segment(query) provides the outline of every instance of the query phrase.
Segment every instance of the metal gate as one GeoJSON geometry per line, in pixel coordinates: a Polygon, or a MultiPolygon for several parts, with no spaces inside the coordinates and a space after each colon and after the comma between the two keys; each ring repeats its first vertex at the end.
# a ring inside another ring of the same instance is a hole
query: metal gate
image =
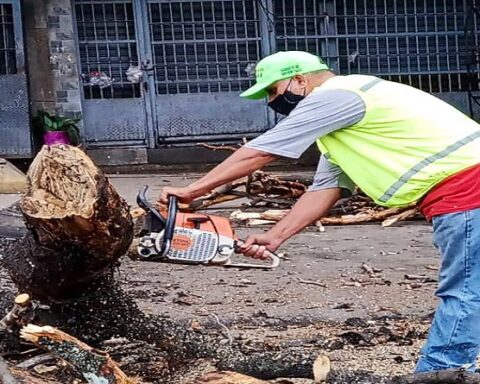
{"type": "Polygon", "coordinates": [[[238,99],[238,92],[252,84],[253,66],[265,52],[261,52],[261,18],[258,2],[254,0],[203,1],[139,0],[135,1],[121,0],[100,1],[96,0],[76,0],[76,15],[81,66],[84,83],[84,98],[83,109],[86,140],[89,146],[124,145],[136,145],[153,147],[171,142],[182,143],[203,140],[230,139],[260,132],[268,128],[268,112],[264,102],[250,102],[238,99]],[[130,65],[141,66],[144,75],[140,85],[127,82],[125,73],[130,65]],[[105,74],[115,80],[112,84],[101,88],[88,82],[89,75],[96,72],[105,74]]]}
{"type": "Polygon", "coordinates": [[[87,0],[76,1],[75,13],[76,15],[82,78],[84,82],[83,93],[83,112],[85,139],[89,147],[102,146],[129,146],[136,145],[145,146],[147,142],[147,109],[145,93],[141,89],[141,84],[133,84],[128,81],[125,74],[130,65],[139,65],[138,41],[140,37],[137,30],[136,14],[132,0],[113,0],[109,1],[87,0]],[[113,84],[92,85],[89,78],[102,74],[113,80],[113,84]]]}
{"type": "Polygon", "coordinates": [[[0,120],[0,130],[2,137],[0,141],[0,156],[11,158],[15,157],[19,158],[28,157],[32,154],[32,143],[30,129],[29,104],[27,90],[27,83],[25,71],[24,47],[22,30],[20,0],[0,0],[0,120]]]}
{"type": "MultiPolygon", "coordinates": [[[[232,140],[256,134],[269,128],[275,122],[264,101],[253,102],[240,99],[237,95],[252,83],[254,65],[261,57],[278,50],[303,50],[322,55],[333,69],[341,74],[360,73],[377,75],[408,84],[439,95],[466,111],[467,107],[468,76],[465,63],[464,32],[465,7],[464,0],[241,0],[194,1],[180,0],[76,0],[82,70],[86,73],[93,70],[103,71],[116,79],[111,86],[101,89],[85,86],[85,125],[89,143],[102,145],[116,143],[156,146],[212,140],[232,140]],[[144,77],[141,84],[130,84],[123,75],[130,64],[142,66],[144,77]]],[[[478,33],[473,37],[478,46],[478,33]]]]}

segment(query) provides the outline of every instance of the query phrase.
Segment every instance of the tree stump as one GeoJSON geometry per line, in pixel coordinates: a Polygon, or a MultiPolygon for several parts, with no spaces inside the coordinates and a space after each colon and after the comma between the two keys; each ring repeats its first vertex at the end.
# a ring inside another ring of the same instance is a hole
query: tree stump
{"type": "Polygon", "coordinates": [[[29,233],[25,238],[14,243],[8,250],[4,263],[13,280],[22,291],[29,293],[35,298],[55,300],[70,297],[84,291],[106,273],[127,250],[133,238],[133,225],[127,204],[118,194],[105,176],[85,153],[76,147],[64,145],[44,146],[32,163],[27,174],[27,188],[20,205],[29,233]]]}

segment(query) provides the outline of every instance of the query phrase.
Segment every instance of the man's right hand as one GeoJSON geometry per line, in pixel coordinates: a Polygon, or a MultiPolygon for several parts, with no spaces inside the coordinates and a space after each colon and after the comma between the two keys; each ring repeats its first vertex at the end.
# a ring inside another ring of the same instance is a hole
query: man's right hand
{"type": "Polygon", "coordinates": [[[168,196],[171,195],[177,196],[180,202],[188,204],[197,197],[189,186],[185,187],[164,187],[161,192],[159,200],[162,204],[168,204],[168,196]]]}
{"type": "Polygon", "coordinates": [[[269,252],[275,252],[281,244],[281,240],[272,235],[267,232],[263,234],[256,234],[248,236],[244,243],[239,244],[238,251],[246,256],[251,257],[257,259],[262,259],[264,260],[269,258],[269,252]]]}

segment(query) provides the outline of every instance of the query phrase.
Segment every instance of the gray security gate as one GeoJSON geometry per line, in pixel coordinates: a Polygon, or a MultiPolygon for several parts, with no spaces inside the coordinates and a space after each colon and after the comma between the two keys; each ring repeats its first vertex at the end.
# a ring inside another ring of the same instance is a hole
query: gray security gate
{"type": "Polygon", "coordinates": [[[226,1],[116,0],[105,1],[91,0],[77,0],[75,4],[81,67],[84,80],[84,98],[83,109],[86,140],[89,146],[134,145],[153,147],[171,142],[182,143],[203,140],[240,138],[263,131],[269,127],[267,107],[264,102],[249,102],[238,98],[238,92],[252,84],[251,71],[255,62],[268,51],[261,52],[261,18],[258,1],[230,0],[226,1]],[[139,84],[131,84],[124,75],[130,65],[141,67],[145,76],[139,84]],[[102,88],[88,81],[95,72],[106,74],[114,80],[112,84],[102,88]]]}
{"type": "Polygon", "coordinates": [[[85,140],[90,147],[101,146],[130,146],[134,145],[145,146],[148,141],[147,107],[145,93],[141,88],[141,84],[133,84],[128,81],[125,74],[130,65],[139,65],[138,38],[136,15],[133,0],[116,0],[108,1],[82,0],[76,2],[75,12],[76,16],[82,76],[84,83],[83,111],[85,140]],[[93,85],[89,82],[90,78],[102,73],[115,81],[111,84],[93,85]]]}
{"type": "Polygon", "coordinates": [[[0,141],[0,156],[10,158],[18,158],[29,157],[32,152],[32,142],[31,138],[27,88],[27,83],[25,71],[24,49],[21,16],[20,0],[0,0],[0,117],[0,131],[2,139],[0,141]]]}
{"type": "Polygon", "coordinates": [[[154,98],[156,125],[156,136],[161,144],[171,141],[195,142],[200,140],[233,138],[263,131],[268,127],[267,112],[265,102],[253,102],[240,99],[238,93],[250,86],[252,77],[248,70],[262,56],[261,35],[267,32],[262,30],[260,2],[255,0],[187,1],[149,0],[147,6],[149,33],[147,37],[147,56],[151,61],[151,84],[155,94],[154,98]]]}
{"type": "MultiPolygon", "coordinates": [[[[252,83],[254,65],[261,57],[278,50],[303,50],[322,55],[333,69],[341,74],[359,73],[370,74],[405,83],[439,95],[466,111],[468,103],[467,89],[478,88],[479,66],[475,77],[468,76],[465,61],[464,30],[466,6],[463,0],[210,0],[76,0],[76,8],[82,72],[101,71],[116,79],[112,85],[102,89],[86,84],[84,109],[87,139],[91,145],[125,144],[154,147],[173,144],[178,145],[211,140],[237,140],[242,137],[256,135],[275,124],[275,117],[267,109],[264,101],[253,102],[239,99],[238,94],[252,83]],[[142,66],[144,76],[140,84],[130,84],[124,74],[131,64],[142,66]]],[[[474,44],[479,45],[477,21],[475,20],[474,44]]]]}

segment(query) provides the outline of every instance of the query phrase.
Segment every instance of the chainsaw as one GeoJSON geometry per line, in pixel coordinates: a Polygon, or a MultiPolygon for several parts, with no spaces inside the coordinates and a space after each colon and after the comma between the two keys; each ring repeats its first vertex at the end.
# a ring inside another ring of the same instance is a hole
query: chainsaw
{"type": "Polygon", "coordinates": [[[139,243],[137,250],[141,260],[174,263],[198,265],[213,265],[227,267],[272,269],[279,265],[280,259],[275,253],[269,252],[267,262],[252,263],[236,262],[232,260],[235,252],[242,243],[236,236],[229,219],[224,217],[197,213],[187,213],[179,212],[177,197],[170,195],[168,199],[167,216],[163,216],[148,200],[146,196],[148,186],[145,186],[139,193],[137,197],[137,204],[146,211],[144,234],[139,243]]]}

